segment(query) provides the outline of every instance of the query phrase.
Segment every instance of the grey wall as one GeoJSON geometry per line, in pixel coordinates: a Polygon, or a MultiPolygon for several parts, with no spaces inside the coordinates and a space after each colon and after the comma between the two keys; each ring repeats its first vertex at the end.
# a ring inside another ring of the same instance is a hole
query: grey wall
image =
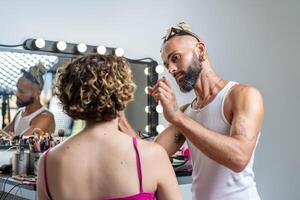
{"type": "MultiPolygon", "coordinates": [[[[260,89],[264,97],[265,105],[265,119],[259,144],[257,150],[255,166],[258,189],[263,199],[281,200],[286,199],[300,199],[299,184],[300,175],[299,142],[300,138],[298,128],[299,123],[298,114],[300,110],[298,104],[300,96],[297,81],[300,71],[297,66],[300,55],[299,47],[300,23],[300,2],[296,0],[276,1],[269,0],[237,1],[232,0],[220,1],[212,0],[208,1],[200,0],[188,1],[174,0],[160,1],[156,0],[148,1],[82,1],[78,4],[73,1],[60,1],[54,0],[46,2],[36,1],[10,1],[0,1],[0,43],[14,44],[23,42],[27,38],[41,37],[51,40],[65,40],[69,42],[85,42],[89,44],[102,44],[113,47],[123,47],[130,58],[138,58],[149,56],[161,61],[159,53],[160,39],[169,26],[178,22],[183,21],[190,23],[206,43],[210,58],[217,72],[226,79],[250,84],[260,89]]],[[[178,96],[179,103],[187,102],[194,94],[178,96]]],[[[165,123],[162,118],[161,122],[165,123]]]]}

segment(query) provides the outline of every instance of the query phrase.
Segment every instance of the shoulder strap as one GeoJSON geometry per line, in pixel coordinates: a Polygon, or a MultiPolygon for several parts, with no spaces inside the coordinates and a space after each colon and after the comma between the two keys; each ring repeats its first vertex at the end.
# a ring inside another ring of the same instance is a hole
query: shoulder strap
{"type": "Polygon", "coordinates": [[[45,152],[44,159],[44,178],[46,190],[48,196],[50,200],[54,200],[53,199],[50,193],[48,181],[47,172],[47,160],[48,154],[50,150],[50,148],[45,152]]]}
{"type": "Polygon", "coordinates": [[[140,188],[140,193],[144,192],[143,191],[143,184],[142,175],[141,164],[139,152],[137,146],[137,140],[134,136],[133,138],[133,142],[134,148],[136,152],[136,161],[137,165],[138,173],[140,188]]]}
{"type": "Polygon", "coordinates": [[[20,109],[16,111],[18,112],[15,114],[14,120],[13,118],[14,123],[14,127],[16,123],[15,123],[18,119],[19,121],[22,116],[22,110],[20,109]]]}

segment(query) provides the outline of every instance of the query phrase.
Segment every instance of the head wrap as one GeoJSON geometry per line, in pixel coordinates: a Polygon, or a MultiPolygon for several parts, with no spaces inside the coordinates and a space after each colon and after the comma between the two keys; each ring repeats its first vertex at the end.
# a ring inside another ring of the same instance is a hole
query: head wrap
{"type": "Polygon", "coordinates": [[[43,88],[44,84],[43,76],[47,71],[43,64],[40,61],[39,63],[29,68],[27,71],[23,69],[21,71],[26,79],[27,79],[33,83],[39,85],[41,89],[43,88]]]}
{"type": "Polygon", "coordinates": [[[162,38],[164,43],[170,39],[171,38],[175,36],[189,35],[194,37],[199,42],[201,41],[200,37],[192,31],[192,27],[188,24],[184,22],[180,22],[175,26],[172,27],[167,30],[166,35],[162,38]]]}

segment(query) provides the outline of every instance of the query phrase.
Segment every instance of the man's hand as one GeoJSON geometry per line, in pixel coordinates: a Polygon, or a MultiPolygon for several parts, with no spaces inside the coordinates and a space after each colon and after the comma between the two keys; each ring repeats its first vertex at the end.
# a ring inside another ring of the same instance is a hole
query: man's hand
{"type": "Polygon", "coordinates": [[[159,101],[163,108],[163,113],[166,120],[171,123],[175,121],[176,117],[179,113],[182,113],[179,108],[177,102],[174,90],[173,89],[170,81],[163,77],[163,78],[158,80],[154,87],[148,87],[148,91],[153,97],[156,101],[159,101]]]}
{"type": "Polygon", "coordinates": [[[2,129],[0,129],[0,134],[5,137],[13,137],[13,132],[7,132],[2,129]]]}

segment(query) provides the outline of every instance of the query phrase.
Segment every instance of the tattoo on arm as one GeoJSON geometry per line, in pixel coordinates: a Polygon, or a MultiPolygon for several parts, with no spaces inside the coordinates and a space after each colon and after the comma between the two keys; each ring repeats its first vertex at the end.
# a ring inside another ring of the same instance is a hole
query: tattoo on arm
{"type": "Polygon", "coordinates": [[[185,138],[181,133],[177,132],[174,137],[174,142],[177,144],[179,144],[185,141],[185,138]]]}
{"type": "Polygon", "coordinates": [[[251,134],[250,135],[247,131],[247,123],[246,119],[241,117],[242,118],[238,118],[234,124],[232,128],[233,128],[233,133],[234,135],[238,135],[242,136],[249,141],[253,141],[255,139],[255,135],[251,134]]]}

